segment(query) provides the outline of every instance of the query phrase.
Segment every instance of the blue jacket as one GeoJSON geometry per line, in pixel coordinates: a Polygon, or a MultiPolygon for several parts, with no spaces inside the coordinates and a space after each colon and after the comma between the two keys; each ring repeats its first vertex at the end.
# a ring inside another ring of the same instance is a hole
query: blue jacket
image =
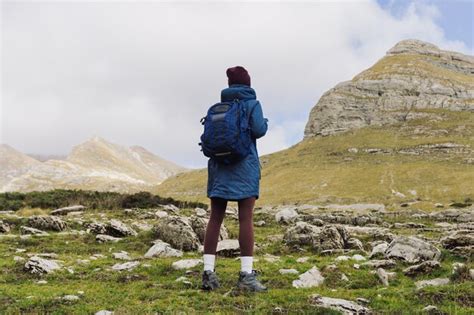
{"type": "Polygon", "coordinates": [[[259,183],[261,176],[260,164],[255,140],[266,135],[268,119],[264,118],[262,108],[260,103],[256,98],[256,94],[253,88],[242,84],[233,84],[221,91],[221,101],[230,101],[236,98],[244,100],[243,105],[247,106],[247,110],[250,114],[250,123],[253,142],[250,153],[246,158],[232,165],[221,165],[211,159],[208,160],[208,172],[207,195],[209,198],[218,197],[228,200],[235,201],[254,196],[259,199],[259,183]]]}

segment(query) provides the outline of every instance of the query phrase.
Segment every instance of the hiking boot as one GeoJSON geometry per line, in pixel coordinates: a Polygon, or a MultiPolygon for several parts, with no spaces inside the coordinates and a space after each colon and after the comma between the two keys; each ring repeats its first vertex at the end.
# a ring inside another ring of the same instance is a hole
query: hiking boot
{"type": "Polygon", "coordinates": [[[239,279],[237,283],[237,287],[240,289],[247,291],[259,292],[263,291],[267,291],[267,287],[266,287],[259,282],[260,281],[256,279],[257,273],[256,269],[251,271],[253,272],[249,273],[244,271],[240,271],[239,274],[239,279]]]}
{"type": "Polygon", "coordinates": [[[209,270],[205,270],[202,274],[202,284],[201,289],[206,290],[213,290],[220,287],[220,286],[215,270],[213,271],[209,270]]]}

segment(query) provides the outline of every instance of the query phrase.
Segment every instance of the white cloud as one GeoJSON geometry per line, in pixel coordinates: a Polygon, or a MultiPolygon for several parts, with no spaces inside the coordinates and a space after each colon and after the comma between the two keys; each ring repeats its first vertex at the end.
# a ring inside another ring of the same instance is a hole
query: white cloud
{"type": "Polygon", "coordinates": [[[126,145],[139,144],[166,158],[191,167],[206,166],[206,160],[197,146],[202,129],[199,120],[205,113],[208,106],[218,101],[221,89],[226,87],[225,68],[242,64],[248,69],[266,117],[270,119],[269,132],[259,143],[259,153],[267,153],[290,146],[302,138],[307,116],[322,93],[341,81],[349,79],[378,60],[391,47],[401,39],[416,38],[432,42],[445,49],[468,51],[462,42],[447,40],[435,20],[440,13],[434,5],[412,4],[406,12],[396,17],[380,8],[374,0],[353,2],[215,3],[156,3],[148,2],[124,3],[94,2],[4,3],[2,15],[2,95],[1,140],[24,152],[47,153],[67,153],[72,146],[94,135],[99,135],[111,141],[126,145]]]}

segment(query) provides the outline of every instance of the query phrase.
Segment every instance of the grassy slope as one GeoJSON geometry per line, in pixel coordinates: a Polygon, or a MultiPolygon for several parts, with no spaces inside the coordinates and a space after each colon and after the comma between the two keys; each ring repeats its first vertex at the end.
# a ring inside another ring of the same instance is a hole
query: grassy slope
{"type": "MultiPolygon", "coordinates": [[[[361,297],[371,300],[369,306],[377,314],[392,314],[419,313],[425,305],[433,304],[448,314],[472,314],[474,305],[472,299],[473,281],[454,282],[445,286],[428,288],[415,292],[414,281],[439,277],[450,277],[453,262],[465,262],[470,269],[474,267],[473,263],[443,251],[442,268],[428,275],[422,275],[412,279],[400,272],[407,264],[401,263],[392,271],[397,271],[397,279],[390,281],[390,287],[384,287],[367,267],[353,268],[354,261],[339,262],[337,271],[328,271],[324,268],[333,263],[337,254],[323,256],[315,253],[307,246],[304,252],[296,251],[269,236],[284,233],[286,226],[278,225],[270,214],[256,213],[255,220],[264,220],[269,223],[263,227],[256,227],[255,234],[256,247],[254,268],[263,271],[259,279],[269,287],[269,292],[260,294],[224,295],[235,285],[240,264],[238,259],[218,256],[216,262],[221,288],[214,292],[200,292],[202,264],[192,268],[193,273],[186,275],[184,270],[179,271],[171,269],[171,263],[181,258],[167,258],[141,259],[155,238],[151,232],[142,232],[136,237],[130,237],[115,244],[99,244],[94,239],[94,235],[60,235],[54,232],[47,237],[32,237],[28,239],[6,238],[0,240],[0,314],[41,314],[45,313],[64,314],[92,314],[103,309],[113,310],[117,314],[163,314],[183,312],[187,314],[217,313],[222,314],[265,314],[278,313],[274,309],[279,307],[282,314],[333,314],[327,310],[317,310],[308,304],[308,296],[316,293],[327,296],[352,300],[361,297]],[[19,256],[26,258],[28,253],[42,253],[47,252],[56,253],[64,266],[74,268],[73,275],[64,269],[44,276],[31,275],[23,271],[24,262],[15,262],[12,257],[19,256]],[[292,288],[292,282],[298,276],[290,274],[282,275],[277,271],[281,268],[296,268],[301,274],[313,266],[318,266],[326,280],[321,287],[298,289],[292,288]],[[111,257],[111,253],[126,250],[133,259],[137,259],[143,264],[131,272],[115,272],[106,270],[116,263],[124,262],[111,257]],[[67,294],[80,295],[77,291],[85,291],[78,302],[68,302],[58,299],[67,294]],[[264,254],[281,256],[280,262],[272,263],[263,260],[264,254]],[[187,284],[174,281],[181,276],[186,276],[191,283],[187,284]],[[92,260],[88,257],[94,254],[101,254],[107,257],[92,260]],[[298,263],[296,258],[310,256],[308,262],[298,263]],[[341,273],[348,275],[348,283],[341,280],[341,273]],[[26,253],[15,253],[17,248],[25,249],[26,253]],[[76,261],[90,259],[87,265],[76,261]],[[37,280],[46,280],[47,284],[38,284],[37,280]]],[[[131,219],[121,211],[96,210],[87,212],[84,221],[103,220],[103,214],[108,218],[117,218],[129,224],[131,219]]],[[[433,227],[436,222],[410,217],[384,217],[387,223],[411,221],[433,227]]],[[[228,229],[230,238],[237,238],[239,229],[237,220],[227,217],[224,223],[228,229]]],[[[202,254],[188,251],[182,258],[202,258],[202,254]]],[[[25,222],[25,218],[7,220],[17,226],[25,222]]],[[[413,230],[395,229],[396,234],[413,234],[413,230]]],[[[430,237],[440,237],[436,232],[419,232],[425,235],[431,233],[430,237]]],[[[182,215],[189,215],[194,211],[184,208],[182,215]]],[[[78,225],[72,224],[70,228],[79,229],[78,225]]],[[[148,220],[151,225],[157,220],[148,220]]],[[[19,233],[16,227],[14,233],[19,233]]]]}
{"type": "MultiPolygon", "coordinates": [[[[307,139],[285,150],[261,157],[262,166],[262,177],[260,189],[260,203],[265,204],[291,203],[380,202],[388,205],[404,200],[392,194],[392,189],[406,195],[407,199],[415,197],[408,190],[416,190],[418,197],[425,201],[440,202],[461,201],[467,198],[474,199],[474,166],[465,162],[469,155],[438,153],[418,156],[397,154],[375,154],[365,153],[360,149],[367,148],[396,149],[413,147],[422,144],[453,142],[474,147],[474,114],[467,112],[454,112],[442,110],[425,111],[443,118],[436,121],[428,118],[408,121],[397,125],[379,127],[373,126],[333,136],[307,139]],[[359,153],[351,153],[347,150],[353,147],[359,148],[359,153]],[[429,131],[415,134],[417,128],[429,131]]],[[[203,169],[171,177],[158,187],[156,192],[161,195],[196,201],[207,202],[206,194],[207,169],[203,169]]]]}

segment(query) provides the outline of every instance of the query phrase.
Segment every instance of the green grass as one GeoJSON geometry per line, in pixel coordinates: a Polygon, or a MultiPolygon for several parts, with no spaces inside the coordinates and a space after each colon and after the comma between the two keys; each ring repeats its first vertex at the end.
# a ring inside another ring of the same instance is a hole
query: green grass
{"type": "MultiPolygon", "coordinates": [[[[390,154],[372,154],[363,152],[363,148],[377,148],[395,150],[406,148],[414,148],[419,145],[452,142],[474,148],[474,114],[467,112],[455,112],[443,110],[423,110],[422,112],[433,114],[441,118],[436,120],[428,118],[418,119],[388,126],[372,126],[327,137],[317,137],[309,138],[285,150],[260,157],[263,166],[258,204],[305,203],[338,203],[371,202],[383,203],[389,206],[405,200],[392,194],[392,189],[406,195],[406,200],[417,198],[422,201],[432,204],[438,202],[447,203],[474,198],[474,167],[465,161],[473,156],[473,152],[467,154],[445,153],[441,152],[416,156],[396,153],[390,154]],[[359,148],[359,153],[351,153],[347,150],[353,147],[359,148]],[[415,134],[414,129],[428,130],[424,133],[415,134]],[[446,134],[432,134],[440,130],[445,130],[446,134]],[[415,190],[418,195],[412,196],[409,190],[415,190]]],[[[156,188],[158,194],[192,201],[207,202],[206,193],[207,169],[200,169],[170,178],[156,188]]]]}
{"type": "MultiPolygon", "coordinates": [[[[427,304],[434,304],[441,310],[451,314],[468,314],[474,311],[472,296],[474,283],[463,278],[446,286],[415,291],[414,281],[439,277],[450,277],[453,261],[466,262],[469,269],[473,267],[473,263],[443,251],[442,268],[430,274],[412,278],[404,276],[401,272],[407,265],[402,263],[390,271],[397,271],[398,275],[386,289],[368,267],[353,268],[354,261],[337,262],[338,271],[327,271],[325,267],[334,263],[335,255],[321,256],[307,247],[305,252],[296,252],[279,241],[268,241],[270,235],[283,234],[287,227],[276,224],[268,214],[256,213],[254,220],[264,219],[269,223],[263,227],[255,227],[255,240],[259,248],[255,253],[254,268],[262,272],[260,280],[270,288],[268,292],[259,294],[225,295],[235,284],[240,264],[238,259],[217,256],[216,267],[222,287],[213,292],[200,291],[202,265],[192,268],[193,272],[187,275],[190,285],[174,281],[178,278],[185,275],[185,271],[172,270],[171,263],[182,258],[167,258],[141,259],[155,238],[151,232],[142,232],[136,237],[131,237],[115,244],[100,244],[95,242],[93,235],[60,235],[52,232],[49,237],[13,238],[1,238],[0,246],[0,314],[30,314],[46,313],[61,314],[91,314],[103,309],[113,310],[116,314],[187,313],[250,314],[271,313],[278,307],[285,314],[332,314],[327,310],[317,310],[308,303],[308,297],[312,294],[355,300],[360,297],[370,300],[369,307],[377,313],[389,314],[421,311],[427,304]],[[52,252],[57,254],[63,265],[75,269],[73,274],[63,269],[53,274],[42,276],[31,275],[22,270],[24,263],[14,262],[13,255],[27,257],[26,253],[39,253],[52,252]],[[294,268],[301,273],[306,271],[316,265],[326,278],[325,284],[316,288],[296,289],[291,286],[297,275],[280,275],[278,269],[283,268],[294,268]],[[132,258],[141,261],[141,266],[131,272],[114,272],[106,270],[119,261],[113,258],[110,253],[126,250],[132,258]],[[57,298],[69,294],[82,296],[77,302],[66,302],[57,298]],[[281,256],[280,262],[270,263],[263,259],[265,253],[281,256]],[[89,259],[92,254],[101,254],[107,257],[93,260],[88,264],[79,264],[77,260],[89,259]],[[299,263],[295,260],[303,256],[311,257],[306,263],[299,263]],[[340,281],[341,273],[348,275],[349,282],[340,281]],[[25,253],[14,253],[17,248],[27,249],[25,253]],[[39,279],[47,280],[48,284],[36,284],[39,279]],[[83,295],[77,293],[84,290],[83,295]]],[[[238,221],[228,217],[224,221],[231,238],[238,238],[238,221]]],[[[430,226],[434,223],[426,219],[419,220],[409,217],[387,218],[383,221],[390,222],[414,221],[430,226]]],[[[128,217],[117,211],[102,211],[108,219],[114,217],[126,221],[128,217]]],[[[99,219],[99,210],[86,214],[85,221],[99,219]]],[[[203,258],[199,252],[186,252],[183,258],[203,258]]],[[[19,225],[26,219],[18,219],[12,222],[19,225]]],[[[187,209],[182,212],[190,214],[192,210],[187,209]]],[[[147,222],[153,224],[155,220],[147,222]]]]}

